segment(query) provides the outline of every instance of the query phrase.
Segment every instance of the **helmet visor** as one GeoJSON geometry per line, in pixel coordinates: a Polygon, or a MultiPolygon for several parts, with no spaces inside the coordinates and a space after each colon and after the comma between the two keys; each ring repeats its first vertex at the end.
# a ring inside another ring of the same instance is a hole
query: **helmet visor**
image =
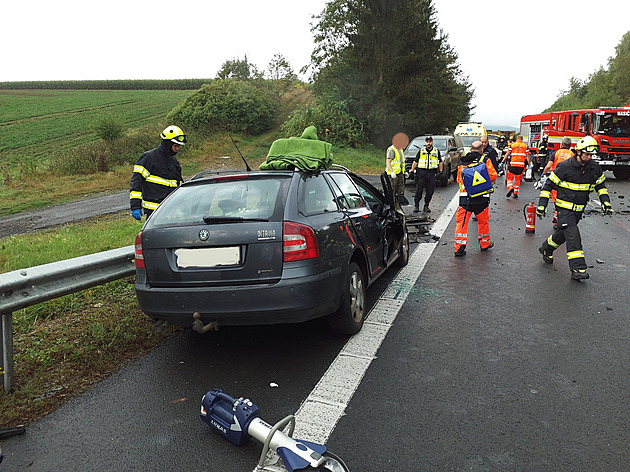
{"type": "Polygon", "coordinates": [[[591,154],[597,154],[599,147],[597,144],[593,144],[585,146],[582,150],[581,148],[581,150],[586,153],[591,154]]]}
{"type": "Polygon", "coordinates": [[[172,142],[176,144],[184,144],[187,142],[186,137],[186,135],[182,134],[183,135],[179,135],[172,138],[171,141],[172,142]]]}

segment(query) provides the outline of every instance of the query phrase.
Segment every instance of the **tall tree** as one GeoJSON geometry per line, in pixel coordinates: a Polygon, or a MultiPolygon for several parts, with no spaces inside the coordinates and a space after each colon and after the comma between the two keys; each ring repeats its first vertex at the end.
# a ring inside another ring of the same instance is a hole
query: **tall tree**
{"type": "Polygon", "coordinates": [[[473,93],[467,78],[462,73],[457,62],[457,55],[447,42],[447,36],[439,29],[435,11],[431,0],[332,0],[318,18],[318,22],[314,29],[316,47],[312,55],[312,62],[316,69],[315,90],[319,97],[334,101],[343,101],[351,112],[364,123],[373,144],[387,145],[395,132],[402,130],[414,134],[443,132],[446,127],[454,127],[456,122],[469,118],[473,93]]]}

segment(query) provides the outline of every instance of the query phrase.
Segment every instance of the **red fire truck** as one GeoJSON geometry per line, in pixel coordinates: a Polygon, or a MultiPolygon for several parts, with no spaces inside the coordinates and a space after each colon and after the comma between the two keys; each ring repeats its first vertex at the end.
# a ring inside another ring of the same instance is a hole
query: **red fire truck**
{"type": "Polygon", "coordinates": [[[590,135],[599,142],[599,152],[596,158],[602,169],[612,171],[615,177],[620,180],[630,179],[630,106],[622,107],[603,107],[592,109],[561,111],[522,116],[520,127],[520,133],[527,144],[530,153],[536,154],[538,150],[538,144],[544,135],[548,136],[548,148],[550,153],[558,149],[563,136],[570,137],[574,146],[583,136],[590,135]]]}

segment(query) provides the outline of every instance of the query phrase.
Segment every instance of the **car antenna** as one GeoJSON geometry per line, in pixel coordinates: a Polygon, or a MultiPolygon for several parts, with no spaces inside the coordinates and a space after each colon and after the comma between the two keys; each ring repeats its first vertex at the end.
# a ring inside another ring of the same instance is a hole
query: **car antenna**
{"type": "Polygon", "coordinates": [[[234,140],[231,136],[232,135],[228,134],[231,140],[239,154],[246,166],[247,171],[251,171],[251,169],[244,157],[240,151],[234,140]]]}

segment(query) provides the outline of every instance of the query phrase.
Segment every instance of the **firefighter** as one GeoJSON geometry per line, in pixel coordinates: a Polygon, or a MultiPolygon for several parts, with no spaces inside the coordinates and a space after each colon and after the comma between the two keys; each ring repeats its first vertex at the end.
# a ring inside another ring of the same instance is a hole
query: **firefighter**
{"type": "Polygon", "coordinates": [[[489,205],[490,197],[488,192],[481,195],[471,196],[466,189],[462,173],[462,169],[476,162],[484,163],[486,167],[488,177],[493,184],[496,180],[497,174],[490,160],[486,155],[482,155],[483,145],[480,141],[474,141],[471,146],[471,151],[465,156],[461,158],[461,163],[458,167],[457,174],[457,181],[459,185],[459,206],[456,212],[455,242],[454,246],[455,252],[455,257],[461,257],[466,255],[466,248],[468,236],[468,224],[472,213],[477,217],[478,231],[478,239],[481,251],[487,251],[495,245],[490,238],[488,218],[489,220],[489,205]]]}
{"type": "Polygon", "coordinates": [[[588,279],[587,267],[584,256],[578,224],[586,206],[591,190],[597,190],[604,214],[609,215],[613,212],[605,182],[605,177],[598,163],[592,160],[592,156],[598,153],[598,143],[592,136],[586,136],[579,141],[575,147],[576,153],[573,157],[559,164],[547,180],[540,194],[537,210],[537,215],[542,218],[546,213],[546,209],[552,190],[558,191],[555,206],[558,213],[558,228],[542,245],[539,249],[545,263],[553,263],[553,252],[562,244],[566,242],[567,255],[572,279],[579,280],[588,279]]]}
{"type": "Polygon", "coordinates": [[[539,145],[535,164],[534,162],[533,171],[538,173],[539,169],[544,169],[547,163],[548,151],[548,136],[544,135],[539,145]]]}
{"type": "Polygon", "coordinates": [[[527,146],[523,141],[523,137],[518,135],[515,142],[511,145],[501,162],[508,160],[508,168],[506,178],[508,191],[506,195],[507,198],[512,197],[517,199],[520,189],[520,185],[526,165],[531,165],[531,160],[527,151],[527,146]]]}
{"type": "Polygon", "coordinates": [[[411,171],[414,175],[416,189],[414,197],[414,213],[419,212],[419,204],[422,197],[423,191],[425,191],[425,199],[423,212],[427,213],[431,212],[429,205],[435,190],[436,178],[436,173],[439,171],[441,175],[443,168],[443,163],[439,149],[433,147],[433,139],[430,135],[425,138],[425,147],[419,150],[412,164],[411,171]]]}
{"type": "Polygon", "coordinates": [[[168,195],[183,182],[180,162],[175,157],[181,146],[186,143],[186,136],[178,126],[170,125],[160,135],[162,140],[158,147],[142,154],[135,164],[130,184],[130,203],[132,216],[137,220],[141,220],[143,212],[148,217],[168,195]]]}
{"type": "MultiPolygon", "coordinates": [[[[563,137],[560,148],[554,153],[542,172],[542,174],[547,176],[553,171],[554,171],[558,164],[574,156],[574,152],[570,149],[571,145],[571,138],[567,137],[563,137]]],[[[557,191],[552,189],[551,193],[551,197],[554,204],[556,203],[557,191]]],[[[554,229],[557,229],[557,211],[554,211],[554,217],[552,223],[554,225],[554,229]]]]}

